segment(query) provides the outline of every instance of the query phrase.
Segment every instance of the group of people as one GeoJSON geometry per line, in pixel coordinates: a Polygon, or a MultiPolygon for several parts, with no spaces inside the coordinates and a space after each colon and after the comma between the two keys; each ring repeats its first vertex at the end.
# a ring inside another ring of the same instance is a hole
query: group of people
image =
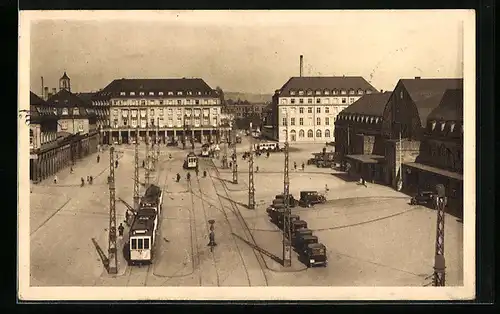
{"type": "MultiPolygon", "coordinates": [[[[87,176],[86,181],[89,184],[93,184],[93,176],[87,176]]],[[[82,188],[85,184],[85,181],[83,177],[81,177],[81,186],[82,188]]]]}
{"type": "MultiPolygon", "coordinates": [[[[187,172],[186,176],[186,180],[189,181],[190,181],[191,177],[191,173],[189,172],[187,172]]],[[[178,172],[176,175],[176,182],[180,182],[181,176],[178,172]]],[[[205,169],[203,172],[203,177],[205,178],[207,176],[207,172],[205,169]]],[[[199,170],[197,167],[195,170],[196,176],[200,175],[199,174],[199,170]]]]}

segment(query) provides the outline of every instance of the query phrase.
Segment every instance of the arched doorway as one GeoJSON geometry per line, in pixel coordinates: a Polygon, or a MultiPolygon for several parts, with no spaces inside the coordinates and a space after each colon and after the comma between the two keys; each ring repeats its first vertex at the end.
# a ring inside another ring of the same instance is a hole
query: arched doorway
{"type": "Polygon", "coordinates": [[[290,139],[292,142],[296,141],[296,132],[295,130],[291,130],[290,133],[290,139]]]}

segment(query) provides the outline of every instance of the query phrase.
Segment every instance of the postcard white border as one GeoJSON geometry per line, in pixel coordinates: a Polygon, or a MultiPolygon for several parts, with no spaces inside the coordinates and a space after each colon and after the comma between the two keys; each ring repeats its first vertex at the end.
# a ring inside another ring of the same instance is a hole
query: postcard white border
{"type": "MultiPolygon", "coordinates": [[[[475,10],[452,10],[463,12],[464,116],[469,117],[464,124],[464,160],[464,210],[464,250],[463,255],[464,283],[462,287],[285,287],[228,288],[180,287],[146,287],[142,288],[118,287],[30,287],[30,241],[29,210],[30,206],[29,181],[29,129],[22,119],[18,119],[18,166],[18,296],[20,300],[214,300],[467,300],[475,298],[475,208],[475,160],[475,113],[475,53],[476,49],[475,32],[475,10]]],[[[30,25],[33,20],[50,19],[93,20],[98,19],[119,20],[152,20],[164,18],[164,14],[190,14],[192,23],[208,23],[217,21],[226,14],[241,14],[240,23],[254,23],[285,22],[295,19],[297,15],[311,14],[316,11],[299,12],[295,11],[262,11],[263,14],[249,16],[253,11],[212,11],[208,13],[204,11],[172,11],[168,12],[154,11],[94,11],[90,14],[84,11],[21,11],[19,22],[19,80],[18,84],[19,109],[29,109],[30,71],[30,25]],[[269,19],[269,14],[277,16],[269,19]]],[[[408,11],[387,11],[396,14],[410,13],[408,11]]],[[[373,11],[355,11],[360,14],[367,14],[374,12],[373,11]]],[[[419,11],[411,10],[413,14],[419,11]]],[[[323,11],[318,14],[327,14],[323,11]]]]}

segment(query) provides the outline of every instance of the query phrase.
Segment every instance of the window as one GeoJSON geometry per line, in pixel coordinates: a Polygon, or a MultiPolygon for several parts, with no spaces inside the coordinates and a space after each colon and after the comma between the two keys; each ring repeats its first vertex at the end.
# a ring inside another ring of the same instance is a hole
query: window
{"type": "Polygon", "coordinates": [[[321,118],[317,117],[316,120],[316,125],[321,125],[321,118]]]}
{"type": "Polygon", "coordinates": [[[160,116],[164,116],[164,109],[162,108],[163,109],[159,109],[159,114],[160,116]]]}
{"type": "Polygon", "coordinates": [[[329,125],[329,117],[325,117],[325,125],[329,125]]]}
{"type": "Polygon", "coordinates": [[[313,136],[314,135],[312,130],[310,130],[312,129],[308,130],[307,135],[308,138],[312,138],[313,136]]]}
{"type": "Polygon", "coordinates": [[[354,90],[350,89],[352,90],[349,90],[349,94],[351,95],[355,94],[354,90]]]}
{"type": "Polygon", "coordinates": [[[183,102],[179,99],[178,101],[177,99],[177,105],[181,105],[182,103],[183,102]]]}
{"type": "Polygon", "coordinates": [[[207,105],[208,105],[208,99],[204,99],[204,104],[207,105]]]}
{"type": "Polygon", "coordinates": [[[155,119],[153,118],[151,119],[150,120],[150,125],[153,126],[155,125],[155,119]]]}
{"type": "Polygon", "coordinates": [[[195,100],[195,104],[198,105],[199,105],[200,101],[199,103],[199,100],[195,100]]]}
{"type": "Polygon", "coordinates": [[[343,95],[347,94],[346,93],[346,91],[345,90],[341,90],[340,94],[343,95]]]}
{"type": "Polygon", "coordinates": [[[149,92],[149,95],[154,96],[154,92],[149,92]]]}
{"type": "Polygon", "coordinates": [[[124,92],[120,92],[120,93],[121,96],[125,96],[127,94],[124,92]]]}
{"type": "Polygon", "coordinates": [[[325,131],[325,135],[324,133],[325,137],[328,137],[329,139],[330,135],[330,130],[328,129],[326,130],[325,131]]]}
{"type": "Polygon", "coordinates": [[[295,104],[295,98],[291,98],[291,104],[295,104]]]}
{"type": "Polygon", "coordinates": [[[135,238],[131,239],[131,247],[133,250],[137,249],[137,239],[133,239],[135,238]]]}
{"type": "Polygon", "coordinates": [[[143,96],[144,94],[144,92],[140,92],[139,95],[143,96]]]}
{"type": "Polygon", "coordinates": [[[313,103],[312,99],[313,100],[312,98],[308,98],[308,104],[312,104],[313,103]]]}
{"type": "Polygon", "coordinates": [[[159,100],[159,105],[163,105],[163,100],[159,100]]]}
{"type": "Polygon", "coordinates": [[[73,108],[73,115],[79,115],[79,108],[73,108]]]}
{"type": "Polygon", "coordinates": [[[293,127],[295,124],[295,119],[293,116],[290,121],[290,123],[293,127]]]}
{"type": "Polygon", "coordinates": [[[188,91],[187,93],[188,95],[192,95],[192,91],[188,91]]]}
{"type": "Polygon", "coordinates": [[[181,108],[177,108],[177,115],[182,115],[182,109],[181,108]]]}
{"type": "Polygon", "coordinates": [[[321,95],[321,91],[320,90],[316,90],[315,93],[315,95],[321,95]]]}
{"type": "Polygon", "coordinates": [[[60,126],[62,130],[67,130],[68,126],[68,121],[60,121],[60,126]]]}
{"type": "Polygon", "coordinates": [[[290,93],[290,95],[295,95],[296,94],[294,90],[291,90],[290,93]]]}
{"type": "Polygon", "coordinates": [[[63,108],[62,111],[62,115],[68,115],[68,108],[63,108]]]}
{"type": "Polygon", "coordinates": [[[304,113],[304,107],[299,107],[299,113],[302,114],[304,113]]]}
{"type": "Polygon", "coordinates": [[[141,106],[145,106],[146,105],[146,101],[145,100],[141,100],[141,106]]]}
{"type": "Polygon", "coordinates": [[[307,95],[312,95],[312,90],[308,90],[307,93],[307,95]]]}
{"type": "Polygon", "coordinates": [[[304,119],[303,118],[299,118],[299,125],[304,125],[304,119]]]}
{"type": "Polygon", "coordinates": [[[163,92],[159,92],[158,94],[159,96],[163,96],[165,94],[163,92]]]}
{"type": "Polygon", "coordinates": [[[354,98],[350,98],[349,101],[350,105],[351,104],[353,103],[355,99],[354,98]]]}
{"type": "Polygon", "coordinates": [[[320,104],[321,102],[321,98],[316,98],[316,104],[320,104]]]}
{"type": "Polygon", "coordinates": [[[299,130],[299,137],[302,138],[303,138],[305,134],[304,130],[300,129],[302,130],[299,130]]]}
{"type": "Polygon", "coordinates": [[[326,106],[328,107],[325,107],[325,113],[327,113],[327,115],[330,111],[330,107],[326,106]]]}
{"type": "Polygon", "coordinates": [[[322,133],[321,130],[317,130],[316,132],[316,136],[317,138],[321,138],[322,137],[322,133]]]}
{"type": "MultiPolygon", "coordinates": [[[[282,98],[281,100],[281,104],[287,104],[287,100],[282,98]]],[[[293,100],[293,99],[292,98],[292,100],[293,100]]]]}
{"type": "Polygon", "coordinates": [[[170,91],[166,94],[172,96],[174,93],[171,91],[170,91]]]}
{"type": "Polygon", "coordinates": [[[321,107],[317,107],[316,109],[316,113],[321,113],[321,107]]]}
{"type": "Polygon", "coordinates": [[[130,92],[131,97],[132,96],[135,96],[135,92],[130,92]]]}
{"type": "Polygon", "coordinates": [[[190,104],[191,102],[190,98],[189,100],[188,98],[186,101],[186,104],[190,104]]]}
{"type": "Polygon", "coordinates": [[[358,92],[359,95],[362,95],[363,94],[363,90],[359,89],[358,92]]]}
{"type": "Polygon", "coordinates": [[[182,126],[182,121],[181,117],[177,117],[177,126],[182,126]]]}
{"type": "Polygon", "coordinates": [[[308,107],[308,113],[312,113],[313,111],[312,112],[313,108],[312,107],[308,107]]]}
{"type": "Polygon", "coordinates": [[[328,90],[324,90],[324,95],[330,95],[330,91],[328,90]]]}
{"type": "Polygon", "coordinates": [[[82,121],[80,121],[78,127],[78,131],[83,132],[84,130],[84,122],[82,121]]]}
{"type": "Polygon", "coordinates": [[[285,126],[286,124],[286,118],[282,118],[282,125],[285,126]]]}
{"type": "Polygon", "coordinates": [[[168,105],[172,105],[173,104],[173,100],[169,99],[167,102],[168,105]]]}
{"type": "Polygon", "coordinates": [[[138,239],[137,240],[137,249],[142,250],[143,248],[143,240],[144,239],[140,238],[138,239]]]}
{"type": "Polygon", "coordinates": [[[155,113],[154,109],[150,109],[150,115],[153,116],[155,115],[155,113]]]}
{"type": "Polygon", "coordinates": [[[300,90],[299,91],[299,95],[303,95],[304,93],[304,91],[300,90]]]}
{"type": "Polygon", "coordinates": [[[346,98],[342,98],[342,104],[345,104],[346,102],[346,98]]]}
{"type": "Polygon", "coordinates": [[[403,91],[401,91],[400,94],[400,99],[403,99],[403,91]]]}
{"type": "Polygon", "coordinates": [[[177,94],[178,95],[182,95],[182,91],[178,91],[177,94]]]}
{"type": "Polygon", "coordinates": [[[304,99],[302,98],[300,98],[299,101],[300,104],[303,104],[304,103],[304,99]]]}

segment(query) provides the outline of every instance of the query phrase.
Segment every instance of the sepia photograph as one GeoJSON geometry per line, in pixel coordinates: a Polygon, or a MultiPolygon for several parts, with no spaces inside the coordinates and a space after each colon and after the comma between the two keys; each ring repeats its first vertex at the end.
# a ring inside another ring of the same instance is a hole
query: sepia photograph
{"type": "Polygon", "coordinates": [[[20,11],[19,23],[18,212],[18,298],[24,300],[467,300],[475,298],[475,158],[475,12],[471,10],[449,10],[195,11],[20,11]]]}

